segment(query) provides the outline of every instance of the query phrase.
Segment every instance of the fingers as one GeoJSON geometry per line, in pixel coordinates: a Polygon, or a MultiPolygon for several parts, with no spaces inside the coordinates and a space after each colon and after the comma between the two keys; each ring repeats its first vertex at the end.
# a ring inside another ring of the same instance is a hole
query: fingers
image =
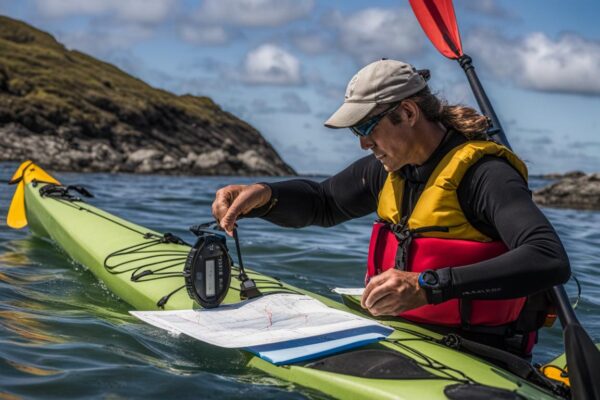
{"type": "Polygon", "coordinates": [[[374,288],[378,286],[380,280],[381,280],[380,276],[382,275],[376,275],[378,276],[371,277],[361,297],[361,307],[367,309],[368,309],[366,302],[367,299],[369,298],[370,294],[374,288]]]}
{"type": "MultiPolygon", "coordinates": [[[[373,285],[372,289],[369,293],[366,299],[363,293],[364,302],[367,309],[370,309],[379,301],[390,294],[395,294],[400,288],[395,280],[389,279],[383,280],[376,280],[373,285]]],[[[371,285],[371,283],[368,284],[371,285]]]]}
{"type": "Polygon", "coordinates": [[[231,236],[236,222],[240,215],[246,214],[253,209],[260,207],[268,202],[271,197],[271,189],[266,185],[255,184],[251,185],[231,185],[223,188],[217,191],[212,207],[212,211],[213,215],[223,229],[231,236]]]}
{"type": "Polygon", "coordinates": [[[374,316],[393,315],[397,315],[405,310],[401,308],[398,308],[398,303],[392,294],[388,294],[376,302],[373,306],[368,309],[370,313],[374,316]]]}
{"type": "Polygon", "coordinates": [[[233,230],[236,221],[240,215],[248,211],[244,208],[247,208],[248,197],[248,193],[241,192],[235,199],[228,208],[226,213],[220,221],[221,226],[228,234],[232,235],[233,230]]]}
{"type": "Polygon", "coordinates": [[[394,270],[389,270],[372,278],[366,288],[361,299],[361,305],[370,312],[373,316],[386,315],[395,315],[421,306],[427,304],[427,299],[418,284],[418,273],[409,272],[394,270]]]}
{"type": "Polygon", "coordinates": [[[372,304],[367,304],[367,300],[371,298],[372,292],[377,288],[384,284],[387,280],[391,270],[388,270],[378,275],[371,277],[365,289],[361,298],[361,307],[368,309],[372,304]]]}
{"type": "Polygon", "coordinates": [[[214,217],[217,221],[221,221],[226,214],[231,204],[236,197],[243,188],[243,185],[229,185],[218,190],[215,195],[215,199],[212,205],[212,213],[214,217]]]}

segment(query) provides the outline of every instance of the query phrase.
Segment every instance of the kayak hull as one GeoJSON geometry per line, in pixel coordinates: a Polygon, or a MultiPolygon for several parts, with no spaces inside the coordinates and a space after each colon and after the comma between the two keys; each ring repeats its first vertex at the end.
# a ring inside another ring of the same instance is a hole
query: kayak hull
{"type": "MultiPolygon", "coordinates": [[[[161,234],[120,218],[84,202],[41,196],[40,189],[46,185],[33,180],[25,184],[24,196],[27,221],[32,232],[55,242],[71,259],[85,267],[113,293],[137,310],[159,310],[158,301],[171,294],[164,306],[165,311],[198,308],[185,291],[182,272],[189,245],[156,242],[147,248],[143,246],[159,241],[161,234]],[[160,267],[171,265],[160,272],[172,275],[161,279],[132,280],[132,275],[151,268],[145,266],[150,260],[160,267]],[[145,259],[149,255],[155,258],[145,259]],[[143,253],[149,250],[154,253],[143,253]]],[[[292,365],[277,366],[246,352],[249,366],[282,380],[310,388],[339,399],[446,399],[444,392],[449,386],[460,384],[478,384],[517,393],[526,398],[556,398],[549,393],[512,374],[476,357],[449,348],[435,342],[441,336],[418,326],[397,320],[381,322],[396,329],[386,341],[364,347],[384,351],[408,360],[429,375],[429,379],[404,377],[389,379],[363,377],[341,371],[331,372],[315,368],[310,361],[292,365]]],[[[249,276],[259,282],[263,293],[274,291],[291,291],[306,294],[333,308],[359,313],[345,305],[322,296],[282,283],[275,279],[254,271],[248,271],[249,276]]],[[[223,302],[227,304],[239,303],[239,281],[232,278],[231,288],[223,302]]],[[[401,376],[403,371],[394,371],[401,376]]],[[[366,372],[370,365],[365,365],[366,372]]]]}

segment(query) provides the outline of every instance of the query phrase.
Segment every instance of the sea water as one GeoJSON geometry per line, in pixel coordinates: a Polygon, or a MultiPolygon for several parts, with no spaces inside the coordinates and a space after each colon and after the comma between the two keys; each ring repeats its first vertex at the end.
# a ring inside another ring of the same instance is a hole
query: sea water
{"type": "MultiPolygon", "coordinates": [[[[217,349],[185,337],[174,337],[148,327],[128,314],[130,307],[110,293],[90,272],[70,261],[62,251],[48,242],[32,236],[27,230],[11,230],[2,218],[0,225],[0,399],[36,398],[51,399],[88,398],[267,399],[326,398],[321,394],[286,383],[245,367],[246,360],[240,351],[217,349]]],[[[293,285],[333,298],[338,297],[330,291],[335,287],[356,287],[362,285],[371,226],[374,216],[370,215],[330,228],[309,227],[301,229],[285,229],[258,219],[243,220],[238,224],[245,266],[279,278],[293,285]]],[[[215,191],[224,185],[255,182],[257,178],[233,177],[180,177],[119,174],[93,174],[59,173],[56,177],[66,183],[85,185],[96,197],[89,202],[114,214],[161,232],[171,232],[189,241],[194,240],[187,227],[211,220],[211,205],[215,191]]],[[[576,313],[596,342],[600,340],[600,212],[544,208],[544,212],[558,232],[569,254],[573,271],[581,283],[583,292],[576,313]]],[[[543,330],[533,360],[542,362],[563,351],[561,331],[558,322],[554,328],[543,330]]],[[[6,214],[14,188],[6,186],[0,193],[0,215],[6,214]]],[[[11,176],[17,164],[0,164],[0,179],[5,183],[11,176]]],[[[577,294],[576,284],[571,280],[566,289],[574,301],[577,294]]],[[[534,178],[530,185],[535,188],[548,182],[534,178]]],[[[278,180],[273,178],[260,178],[261,182],[278,180]]]]}

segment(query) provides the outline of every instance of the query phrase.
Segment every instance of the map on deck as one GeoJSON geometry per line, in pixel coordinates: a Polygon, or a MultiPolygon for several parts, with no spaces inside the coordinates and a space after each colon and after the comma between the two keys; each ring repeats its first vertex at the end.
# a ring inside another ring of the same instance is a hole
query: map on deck
{"type": "Polygon", "coordinates": [[[331,292],[342,295],[355,296],[362,296],[363,292],[364,292],[365,288],[335,288],[331,290],[333,291],[331,292]]]}
{"type": "Polygon", "coordinates": [[[343,311],[331,308],[308,296],[293,294],[275,294],[264,296],[233,305],[222,305],[214,309],[163,311],[130,311],[132,315],[152,325],[172,332],[185,334],[198,340],[222,347],[233,348],[244,348],[275,364],[305,360],[370,343],[387,337],[393,330],[374,321],[343,311]]]}

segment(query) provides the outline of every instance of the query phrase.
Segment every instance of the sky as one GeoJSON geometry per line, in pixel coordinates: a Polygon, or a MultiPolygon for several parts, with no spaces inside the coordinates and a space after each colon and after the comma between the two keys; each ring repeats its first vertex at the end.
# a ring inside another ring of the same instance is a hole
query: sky
{"type": "MultiPolygon", "coordinates": [[[[323,122],[342,104],[347,83],[360,68],[381,58],[398,59],[431,71],[430,88],[449,102],[477,107],[464,74],[457,62],[441,56],[424,35],[406,0],[335,1],[291,0],[0,0],[0,13],[26,22],[53,35],[68,48],[81,51],[111,63],[154,86],[179,94],[190,94],[210,97],[224,109],[247,121],[260,131],[290,165],[302,174],[332,174],[366,154],[348,129],[332,130],[324,127],[323,122]]],[[[473,58],[476,69],[514,150],[526,161],[532,174],[580,170],[600,173],[600,26],[597,22],[600,6],[599,1],[533,0],[527,1],[455,0],[455,8],[465,53],[473,58]]]]}

